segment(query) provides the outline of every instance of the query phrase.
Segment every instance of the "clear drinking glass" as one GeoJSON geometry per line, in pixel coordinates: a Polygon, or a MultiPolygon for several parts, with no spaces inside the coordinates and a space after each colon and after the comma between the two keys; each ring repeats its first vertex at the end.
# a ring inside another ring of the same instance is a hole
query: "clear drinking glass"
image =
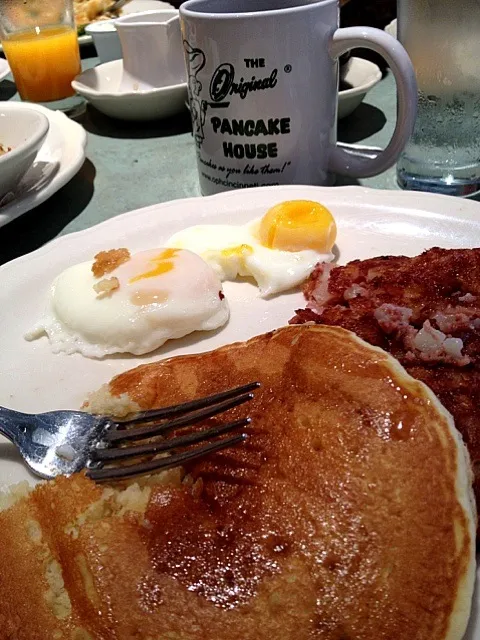
{"type": "Polygon", "coordinates": [[[51,108],[60,109],[71,115],[79,110],[83,104],[83,99],[75,94],[70,82],[81,72],[81,65],[79,47],[73,9],[73,0],[0,0],[0,38],[18,90],[22,100],[43,104],[51,108]]]}
{"type": "Polygon", "coordinates": [[[416,73],[418,86],[418,114],[414,132],[397,165],[397,179],[401,188],[443,193],[452,195],[467,196],[480,191],[480,9],[479,0],[397,0],[398,36],[410,56],[416,73]]]}

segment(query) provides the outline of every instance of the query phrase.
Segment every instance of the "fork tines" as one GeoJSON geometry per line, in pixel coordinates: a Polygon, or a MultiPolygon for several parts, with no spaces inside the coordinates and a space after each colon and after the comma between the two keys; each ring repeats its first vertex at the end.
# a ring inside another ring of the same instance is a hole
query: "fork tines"
{"type": "Polygon", "coordinates": [[[116,421],[120,428],[139,423],[151,422],[174,417],[175,416],[213,406],[225,400],[239,396],[255,390],[260,386],[260,382],[252,382],[232,389],[202,398],[187,402],[162,408],[152,410],[136,414],[133,418],[116,421]]]}
{"type": "Polygon", "coordinates": [[[164,436],[171,431],[195,424],[248,401],[254,397],[251,391],[259,387],[259,383],[254,382],[217,394],[182,404],[137,414],[133,419],[120,423],[112,423],[93,452],[87,473],[90,478],[97,481],[129,478],[133,476],[174,467],[237,444],[245,440],[247,435],[243,433],[224,438],[218,438],[232,431],[246,427],[250,424],[250,419],[246,418],[206,428],[168,439],[162,438],[157,441],[141,445],[112,447],[112,444],[134,440],[148,439],[159,435],[164,436]],[[103,467],[105,465],[140,456],[156,456],[152,459],[135,464],[103,467]],[[205,445],[178,452],[177,450],[214,439],[218,439],[205,445]],[[144,422],[149,423],[163,421],[154,425],[139,426],[144,422]],[[165,457],[155,457],[160,454],[165,457]]]}

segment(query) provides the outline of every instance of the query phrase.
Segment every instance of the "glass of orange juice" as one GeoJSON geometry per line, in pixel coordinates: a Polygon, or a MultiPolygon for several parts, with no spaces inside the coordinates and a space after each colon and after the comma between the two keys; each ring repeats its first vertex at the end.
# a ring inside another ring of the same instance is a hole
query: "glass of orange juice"
{"type": "Polygon", "coordinates": [[[0,0],[0,38],[19,93],[22,100],[39,103],[52,108],[61,110],[71,115],[79,112],[83,106],[83,98],[77,95],[71,86],[71,81],[81,72],[81,62],[73,9],[73,0],[0,0]]]}

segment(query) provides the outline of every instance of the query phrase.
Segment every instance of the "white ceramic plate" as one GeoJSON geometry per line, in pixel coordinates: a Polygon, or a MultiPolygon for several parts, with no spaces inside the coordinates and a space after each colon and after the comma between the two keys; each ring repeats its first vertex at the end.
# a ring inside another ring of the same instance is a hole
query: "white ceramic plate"
{"type": "Polygon", "coordinates": [[[48,117],[50,127],[46,138],[40,149],[32,166],[25,175],[14,192],[3,198],[0,202],[0,227],[40,204],[46,200],[68,182],[81,167],[85,159],[86,133],[83,127],[71,120],[61,112],[50,110],[39,105],[19,103],[14,104],[20,108],[38,110],[48,117]]]}
{"type": "MultiPolygon", "coordinates": [[[[89,392],[96,389],[114,375],[133,367],[162,357],[204,351],[238,340],[243,340],[286,324],[296,308],[304,306],[302,295],[297,291],[265,301],[257,297],[257,289],[249,283],[225,283],[225,291],[231,307],[231,320],[223,330],[215,333],[194,334],[184,339],[168,343],[153,354],[142,357],[113,357],[98,361],[86,359],[79,355],[52,355],[46,338],[29,344],[22,336],[41,314],[50,283],[57,274],[70,265],[91,258],[99,250],[125,246],[134,251],[161,245],[174,232],[197,223],[242,223],[262,215],[268,207],[283,200],[308,199],[321,201],[332,210],[337,222],[339,258],[341,264],[353,259],[389,254],[415,255],[427,248],[437,245],[448,248],[480,246],[480,205],[474,202],[427,194],[373,190],[357,187],[322,188],[318,187],[286,186],[244,190],[208,197],[174,201],[139,210],[113,218],[95,227],[57,239],[33,253],[0,267],[0,307],[3,313],[0,337],[1,405],[28,412],[79,407],[89,392]]],[[[6,485],[26,479],[34,481],[9,445],[1,443],[0,483],[6,485]]],[[[480,638],[480,621],[476,619],[480,600],[477,596],[467,640],[480,638]]]]}
{"type": "Polygon", "coordinates": [[[344,118],[352,113],[361,103],[367,94],[382,78],[382,74],[380,68],[372,62],[361,58],[353,57],[348,61],[346,71],[343,75],[343,79],[353,87],[339,92],[338,105],[338,119],[344,118]]]}
{"type": "Polygon", "coordinates": [[[0,81],[4,79],[10,72],[10,68],[6,60],[2,58],[0,58],[0,81]]]}

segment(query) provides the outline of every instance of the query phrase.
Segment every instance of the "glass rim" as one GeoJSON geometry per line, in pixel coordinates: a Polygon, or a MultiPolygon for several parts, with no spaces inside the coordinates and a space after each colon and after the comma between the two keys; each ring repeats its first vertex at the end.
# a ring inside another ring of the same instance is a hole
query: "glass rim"
{"type": "Polygon", "coordinates": [[[49,27],[64,26],[76,29],[74,10],[74,0],[31,0],[3,0],[0,3],[0,39],[8,38],[17,33],[32,31],[36,29],[44,29],[49,27]]]}

